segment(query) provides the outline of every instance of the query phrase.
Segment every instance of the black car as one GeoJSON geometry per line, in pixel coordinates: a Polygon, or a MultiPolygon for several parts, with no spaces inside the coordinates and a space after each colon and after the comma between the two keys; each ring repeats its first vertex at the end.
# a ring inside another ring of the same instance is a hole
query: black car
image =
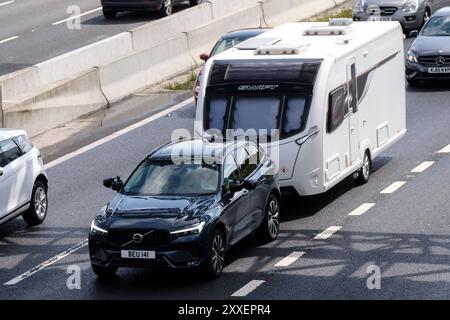
{"type": "MultiPolygon", "coordinates": [[[[163,17],[168,16],[172,14],[173,6],[182,3],[186,0],[101,0],[101,4],[103,9],[103,14],[105,18],[110,19],[115,18],[118,12],[123,11],[157,11],[159,15],[163,17]]],[[[197,5],[203,2],[203,0],[189,0],[189,4],[193,6],[197,5]]]]}
{"type": "Polygon", "coordinates": [[[256,145],[250,142],[217,143],[203,142],[199,140],[185,140],[159,147],[140,163],[125,183],[119,178],[106,179],[103,185],[119,192],[92,222],[89,237],[89,251],[93,271],[99,276],[110,276],[116,273],[118,267],[164,267],[173,268],[204,267],[208,276],[215,277],[220,275],[224,266],[225,251],[240,240],[255,231],[258,236],[265,240],[271,241],[277,237],[279,230],[280,208],[280,195],[278,179],[273,161],[256,145]],[[180,150],[189,150],[189,156],[182,161],[174,160],[174,155],[178,154],[180,150]]]}
{"type": "Polygon", "coordinates": [[[406,76],[407,80],[410,85],[417,85],[420,80],[435,80],[450,79],[450,7],[446,7],[436,12],[428,21],[424,26],[420,33],[415,32],[411,35],[417,37],[407,53],[406,62],[406,76]]]}

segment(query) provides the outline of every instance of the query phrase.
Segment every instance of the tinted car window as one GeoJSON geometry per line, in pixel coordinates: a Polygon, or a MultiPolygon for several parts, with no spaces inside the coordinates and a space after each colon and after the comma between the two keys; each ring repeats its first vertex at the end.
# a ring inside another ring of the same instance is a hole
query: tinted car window
{"type": "Polygon", "coordinates": [[[422,36],[450,36],[450,16],[445,16],[441,17],[435,17],[431,18],[423,29],[421,33],[422,36]]]}
{"type": "Polygon", "coordinates": [[[13,139],[19,147],[22,152],[22,153],[26,153],[30,151],[33,147],[32,143],[24,136],[23,135],[21,136],[16,137],[13,139]]]}
{"type": "Polygon", "coordinates": [[[218,190],[219,182],[219,171],[217,165],[195,164],[175,164],[169,161],[158,161],[156,162],[146,161],[137,168],[125,185],[122,192],[128,195],[158,196],[202,195],[214,193],[218,190]]]}
{"type": "Polygon", "coordinates": [[[225,184],[230,181],[239,180],[240,178],[240,171],[238,166],[233,155],[234,154],[229,154],[225,159],[223,166],[224,166],[224,182],[225,184]]]}
{"type": "Polygon", "coordinates": [[[246,178],[256,170],[262,160],[262,155],[257,147],[256,147],[252,145],[248,145],[247,149],[249,156],[243,170],[243,174],[245,178],[246,178]]]}
{"type": "Polygon", "coordinates": [[[12,139],[10,139],[0,142],[0,151],[1,155],[0,160],[0,167],[4,167],[20,157],[21,155],[21,151],[20,151],[18,146],[17,145],[12,139]]]}
{"type": "Polygon", "coordinates": [[[225,120],[226,112],[228,101],[226,98],[215,98],[210,101],[208,105],[207,112],[209,118],[205,122],[209,124],[209,129],[216,129],[220,131],[220,132],[224,132],[225,126],[225,120]]]}
{"type": "Polygon", "coordinates": [[[346,93],[346,89],[342,86],[330,93],[329,102],[328,118],[327,131],[330,133],[337,129],[344,120],[345,116],[347,113],[345,101],[346,93]]]}

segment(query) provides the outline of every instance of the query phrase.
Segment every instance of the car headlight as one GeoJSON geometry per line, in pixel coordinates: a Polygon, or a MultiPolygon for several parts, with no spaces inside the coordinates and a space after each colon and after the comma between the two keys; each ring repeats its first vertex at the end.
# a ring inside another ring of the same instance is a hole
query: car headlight
{"type": "Polygon", "coordinates": [[[412,51],[410,49],[407,53],[407,58],[406,56],[407,61],[411,62],[418,63],[417,55],[412,51]]]}
{"type": "Polygon", "coordinates": [[[418,9],[419,5],[418,0],[408,0],[403,6],[403,12],[416,12],[418,9]]]}
{"type": "Polygon", "coordinates": [[[173,235],[181,236],[192,235],[196,235],[201,233],[206,223],[204,222],[206,221],[202,221],[197,224],[192,226],[183,228],[178,230],[171,231],[170,234],[173,235]]]}
{"type": "Polygon", "coordinates": [[[96,220],[93,220],[91,224],[90,231],[95,234],[104,235],[105,235],[109,232],[108,231],[100,227],[96,224],[96,220]]]}
{"type": "Polygon", "coordinates": [[[365,0],[356,0],[354,5],[353,8],[353,13],[364,13],[364,10],[365,0]]]}

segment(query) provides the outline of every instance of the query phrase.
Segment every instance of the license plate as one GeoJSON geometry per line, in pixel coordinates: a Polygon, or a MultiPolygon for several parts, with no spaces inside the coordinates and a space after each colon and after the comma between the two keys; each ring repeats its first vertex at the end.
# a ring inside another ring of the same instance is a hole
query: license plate
{"type": "Polygon", "coordinates": [[[435,67],[431,68],[428,68],[428,72],[431,73],[450,73],[450,67],[435,67]]]}
{"type": "Polygon", "coordinates": [[[121,250],[121,258],[128,259],[155,259],[155,251],[150,251],[132,250],[121,250]]]}
{"type": "Polygon", "coordinates": [[[388,17],[374,16],[370,16],[369,21],[392,21],[392,17],[388,17]]]}

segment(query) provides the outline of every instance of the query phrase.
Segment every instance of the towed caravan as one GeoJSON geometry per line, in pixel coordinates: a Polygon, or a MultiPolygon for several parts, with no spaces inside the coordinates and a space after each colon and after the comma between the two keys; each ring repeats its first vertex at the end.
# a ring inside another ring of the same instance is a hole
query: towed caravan
{"type": "Polygon", "coordinates": [[[334,19],[327,23],[288,23],[245,42],[211,59],[205,66],[205,75],[202,80],[196,112],[195,135],[208,139],[219,133],[225,137],[230,130],[268,129],[267,141],[261,144],[272,156],[277,149],[281,185],[284,191],[294,190],[300,195],[311,195],[325,192],[353,173],[360,184],[369,180],[372,160],[403,137],[406,131],[403,32],[398,22],[353,22],[348,19],[334,19]]]}

